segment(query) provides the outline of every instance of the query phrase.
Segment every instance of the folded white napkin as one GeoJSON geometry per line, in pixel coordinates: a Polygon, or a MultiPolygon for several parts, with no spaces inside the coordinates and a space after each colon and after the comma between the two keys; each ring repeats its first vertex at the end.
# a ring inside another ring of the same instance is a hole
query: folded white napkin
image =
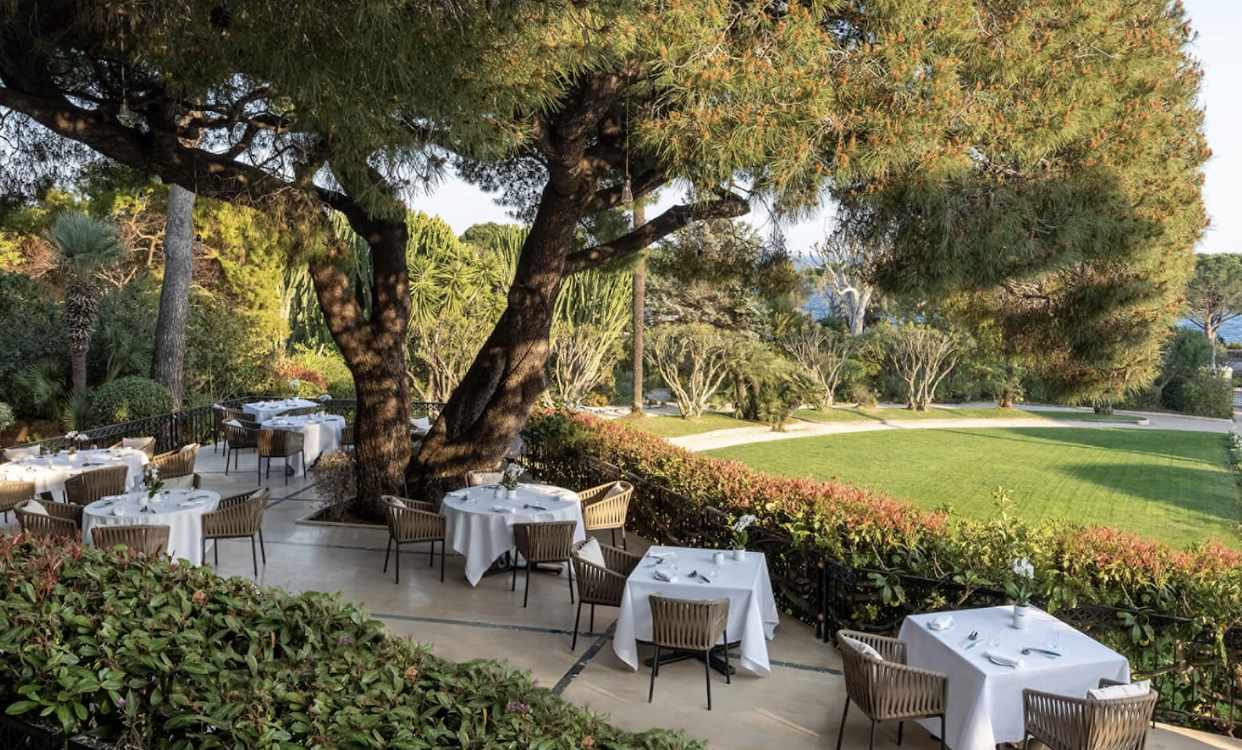
{"type": "Polygon", "coordinates": [[[235,419],[229,419],[231,420],[226,420],[223,424],[234,427],[242,427],[241,422],[235,419]]]}
{"type": "Polygon", "coordinates": [[[649,556],[658,562],[662,562],[665,560],[676,556],[676,551],[666,551],[664,552],[648,552],[649,556]]]}
{"type": "Polygon", "coordinates": [[[929,621],[928,624],[929,629],[936,631],[946,630],[952,627],[954,623],[952,616],[947,614],[938,616],[929,621]]]}
{"type": "Polygon", "coordinates": [[[993,649],[984,652],[984,656],[995,663],[1005,666],[1016,668],[1021,668],[1024,664],[1024,660],[1015,656],[993,649]]]}
{"type": "Polygon", "coordinates": [[[499,513],[511,513],[516,512],[514,508],[503,506],[497,505],[492,506],[492,510],[499,513]]]}
{"type": "Polygon", "coordinates": [[[653,576],[658,580],[666,582],[672,582],[676,580],[676,576],[671,568],[663,567],[656,567],[653,572],[653,576]]]}
{"type": "Polygon", "coordinates": [[[127,511],[123,506],[117,505],[112,508],[112,515],[117,516],[122,516],[127,515],[127,511]]]}

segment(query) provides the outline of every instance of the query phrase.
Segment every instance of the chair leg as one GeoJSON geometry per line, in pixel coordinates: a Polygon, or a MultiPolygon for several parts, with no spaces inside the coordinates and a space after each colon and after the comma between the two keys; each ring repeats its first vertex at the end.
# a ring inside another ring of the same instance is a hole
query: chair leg
{"type": "Polygon", "coordinates": [[[902,745],[904,721],[899,721],[898,728],[897,742],[898,746],[902,745]]]}
{"type": "Polygon", "coordinates": [[[516,591],[516,586],[517,572],[518,570],[516,561],[517,557],[515,553],[511,562],[513,574],[511,584],[511,591],[516,591]]]}
{"type": "Polygon", "coordinates": [[[578,601],[577,611],[575,619],[573,639],[571,646],[571,652],[575,650],[578,637],[579,627],[582,609],[582,602],[578,601]]]}
{"type": "Polygon", "coordinates": [[[386,550],[385,562],[384,565],[383,572],[386,573],[388,568],[392,545],[392,537],[390,536],[386,550]]]}
{"type": "Polygon", "coordinates": [[[218,566],[219,564],[219,554],[218,556],[219,548],[219,541],[221,540],[216,540],[213,546],[215,562],[215,565],[218,566]]]}
{"type": "Polygon", "coordinates": [[[575,601],[575,596],[572,573],[572,562],[568,560],[565,562],[567,578],[569,586],[571,598],[571,606],[575,601]]]}
{"type": "Polygon", "coordinates": [[[435,541],[433,540],[430,545],[429,563],[429,567],[434,567],[435,555],[435,541]]]}
{"type": "Polygon", "coordinates": [[[624,526],[621,527],[622,540],[622,544],[623,550],[629,551],[628,550],[626,534],[626,531],[624,526]]]}
{"type": "Polygon", "coordinates": [[[395,560],[396,578],[395,583],[399,585],[400,567],[400,542],[396,542],[396,551],[395,560]]]}
{"type": "Polygon", "coordinates": [[[876,725],[876,721],[872,719],[871,723],[869,747],[868,750],[874,750],[874,742],[876,725]]]}
{"type": "Polygon", "coordinates": [[[616,545],[616,530],[615,528],[611,530],[611,544],[614,548],[616,545]]]}
{"type": "MultiPolygon", "coordinates": [[[[940,750],[945,750],[946,746],[946,742],[945,738],[946,730],[945,726],[946,722],[945,715],[941,714],[940,717],[940,750]]],[[[1029,746],[1025,749],[1029,750],[1029,746]]]]}
{"type": "Polygon", "coordinates": [[[300,458],[302,465],[303,478],[306,474],[306,458],[305,453],[303,450],[300,454],[300,458]]]}
{"type": "Polygon", "coordinates": [[[654,682],[657,675],[660,655],[660,648],[657,644],[655,648],[655,653],[652,664],[652,668],[649,686],[649,695],[648,702],[651,703],[653,698],[654,682]]]}
{"type": "MultiPolygon", "coordinates": [[[[284,474],[285,480],[284,484],[287,486],[289,482],[290,465],[289,464],[289,457],[285,455],[284,462],[284,474]]],[[[269,460],[269,469],[270,467],[270,458],[269,460]]]]}
{"type": "Polygon", "coordinates": [[[727,684],[731,684],[731,670],[729,664],[729,640],[727,636],[727,627],[724,631],[724,653],[726,669],[725,671],[727,684]]]}
{"type": "Polygon", "coordinates": [[[206,556],[206,547],[207,539],[203,538],[201,541],[201,555],[200,560],[205,564],[206,556]]]}
{"type": "Polygon", "coordinates": [[[441,566],[440,575],[440,580],[442,584],[444,582],[445,572],[446,544],[446,540],[441,539],[440,544],[441,548],[440,553],[441,566]]]}
{"type": "Polygon", "coordinates": [[[250,539],[252,548],[252,561],[254,570],[254,574],[257,580],[258,570],[258,566],[255,536],[251,535],[250,539]]]}
{"type": "Polygon", "coordinates": [[[594,624],[595,604],[591,604],[590,619],[590,627],[589,632],[594,634],[594,624]]]}
{"type": "Polygon", "coordinates": [[[263,529],[259,528],[257,534],[258,532],[259,545],[260,553],[263,564],[266,565],[266,561],[265,548],[262,530],[263,529]]]}
{"type": "Polygon", "coordinates": [[[844,702],[844,708],[841,722],[836,750],[841,750],[841,748],[845,726],[847,715],[848,717],[849,700],[848,695],[844,702]]]}
{"type": "Polygon", "coordinates": [[[229,460],[233,450],[226,445],[225,449],[226,459],[225,463],[226,473],[226,477],[229,473],[229,460]]]}
{"type": "Polygon", "coordinates": [[[711,668],[710,665],[710,649],[704,653],[705,676],[707,699],[707,710],[711,711],[711,698],[710,675],[711,668]]]}
{"type": "Polygon", "coordinates": [[[528,559],[526,566],[525,587],[523,608],[527,608],[530,586],[530,580],[531,564],[528,559]]]}

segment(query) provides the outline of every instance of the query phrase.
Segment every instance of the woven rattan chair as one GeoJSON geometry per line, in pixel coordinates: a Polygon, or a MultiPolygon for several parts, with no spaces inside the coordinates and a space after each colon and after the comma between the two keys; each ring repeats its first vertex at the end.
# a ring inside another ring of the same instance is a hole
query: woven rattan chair
{"type": "Polygon", "coordinates": [[[91,534],[94,546],[101,549],[110,550],[119,545],[123,545],[137,554],[147,557],[156,557],[167,551],[171,528],[166,525],[109,525],[92,527],[91,534]]]}
{"type": "MultiPolygon", "coordinates": [[[[1148,727],[1159,695],[1155,690],[1136,697],[1102,700],[1069,697],[1028,689],[1023,689],[1023,706],[1025,734],[1024,750],[1029,750],[1032,739],[1036,739],[1050,750],[1144,750],[1148,727]]],[[[1100,687],[1118,684],[1104,679],[1100,687]]]]}
{"type": "MultiPolygon", "coordinates": [[[[577,521],[558,521],[539,523],[521,523],[513,525],[516,553],[524,559],[526,564],[526,584],[523,607],[527,607],[529,596],[531,566],[542,563],[565,563],[571,597],[571,605],[575,602],[571,558],[577,521]]],[[[513,570],[511,590],[516,590],[517,568],[516,563],[513,570]]]]}
{"type": "Polygon", "coordinates": [[[652,595],[649,600],[652,617],[652,643],[655,649],[649,688],[649,703],[653,700],[654,683],[659,671],[661,650],[701,653],[704,661],[707,693],[707,708],[711,711],[711,692],[710,685],[711,661],[710,654],[723,635],[726,682],[731,685],[731,670],[729,663],[727,626],[728,621],[729,603],[728,598],[712,600],[684,600],[652,595]]]}
{"type": "Polygon", "coordinates": [[[219,565],[219,540],[249,538],[252,546],[252,558],[255,576],[258,576],[258,556],[256,552],[255,537],[258,536],[258,547],[266,566],[266,558],[262,534],[263,517],[270,495],[269,489],[263,489],[243,496],[235,496],[218,504],[217,509],[202,516],[203,558],[206,558],[206,542],[211,539],[217,542],[214,546],[215,565],[219,565]]]}
{"type": "Polygon", "coordinates": [[[161,454],[152,459],[151,463],[155,464],[159,469],[159,479],[168,479],[193,475],[198,452],[200,448],[199,443],[187,444],[182,449],[161,454]]]}
{"type": "Polygon", "coordinates": [[[84,506],[71,503],[65,503],[53,501],[41,501],[49,515],[59,518],[69,520],[74,523],[76,529],[80,531],[83,527],[84,506]]]}
{"type": "Polygon", "coordinates": [[[149,459],[154,458],[156,446],[156,437],[141,437],[139,438],[125,438],[109,447],[112,449],[131,448],[143,451],[147,455],[149,459]],[[128,441],[129,445],[125,445],[128,441]]]}
{"type": "Polygon", "coordinates": [[[435,542],[441,542],[441,563],[440,578],[443,583],[446,552],[446,518],[436,512],[434,503],[411,500],[384,495],[386,519],[390,536],[385,558],[384,573],[387,572],[390,554],[395,543],[396,549],[396,581],[399,585],[401,544],[430,542],[430,555],[429,566],[434,566],[435,556],[435,542]]]}
{"type": "Polygon", "coordinates": [[[342,449],[356,449],[356,437],[354,424],[347,424],[342,430],[340,438],[340,444],[342,449]]]}
{"type": "Polygon", "coordinates": [[[33,481],[18,481],[0,480],[0,519],[7,520],[8,514],[20,504],[35,497],[37,487],[33,481]]]}
{"type": "Polygon", "coordinates": [[[622,547],[628,549],[626,541],[625,527],[630,500],[633,494],[633,487],[629,482],[620,481],[598,486],[579,493],[586,532],[611,530],[611,544],[616,547],[616,530],[621,529],[622,547]],[[608,497],[609,493],[616,486],[620,486],[620,491],[608,497]]]}
{"type": "Polygon", "coordinates": [[[241,426],[227,424],[223,424],[222,428],[225,439],[225,474],[229,474],[229,457],[233,456],[233,469],[238,467],[238,456],[242,450],[253,449],[257,450],[258,444],[257,440],[258,428],[254,422],[243,422],[239,421],[241,426]]]}
{"type": "Polygon", "coordinates": [[[873,647],[883,658],[876,658],[841,640],[839,644],[847,693],[836,747],[840,750],[850,702],[854,701],[871,722],[869,749],[873,747],[877,722],[898,720],[898,744],[900,744],[905,719],[940,718],[940,748],[944,750],[944,732],[948,682],[946,675],[906,666],[906,644],[898,639],[854,631],[841,630],[837,635],[852,638],[873,647]]]}
{"type": "Polygon", "coordinates": [[[281,416],[292,417],[313,415],[318,411],[318,407],[311,406],[309,407],[301,407],[290,409],[281,413],[281,416]]]}
{"type": "MultiPolygon", "coordinates": [[[[28,500],[13,508],[21,529],[25,534],[66,538],[76,538],[79,532],[79,526],[70,519],[53,515],[49,508],[47,514],[30,512],[26,508],[28,500]]],[[[49,504],[43,503],[46,509],[49,504]]]]}
{"type": "Polygon", "coordinates": [[[128,468],[122,464],[83,472],[66,480],[64,484],[66,500],[70,503],[84,506],[94,502],[105,496],[122,494],[126,492],[128,481],[128,468]]]}
{"type": "Polygon", "coordinates": [[[267,477],[270,478],[270,467],[272,458],[279,457],[284,459],[285,477],[285,485],[289,480],[289,458],[296,455],[300,455],[303,473],[305,473],[305,462],[304,437],[302,433],[287,430],[275,429],[262,429],[257,433],[258,461],[258,470],[262,475],[263,465],[263,459],[267,458],[267,477]]]}
{"type": "Polygon", "coordinates": [[[589,541],[582,541],[572,547],[572,557],[577,579],[578,603],[571,651],[576,649],[583,604],[590,604],[589,632],[594,632],[594,617],[596,605],[615,607],[620,607],[627,579],[642,558],[611,546],[600,545],[606,566],[602,568],[580,557],[578,553],[589,541]]]}

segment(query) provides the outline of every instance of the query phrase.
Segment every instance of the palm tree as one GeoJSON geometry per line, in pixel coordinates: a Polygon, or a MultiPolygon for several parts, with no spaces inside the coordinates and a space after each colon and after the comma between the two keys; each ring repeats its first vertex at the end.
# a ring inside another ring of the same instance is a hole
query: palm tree
{"type": "Polygon", "coordinates": [[[100,270],[123,259],[127,251],[118,239],[115,228],[106,222],[83,213],[67,212],[60,215],[46,237],[54,249],[53,263],[64,289],[74,391],[84,391],[86,386],[87,355],[95,323],[99,300],[98,275],[100,270]]]}

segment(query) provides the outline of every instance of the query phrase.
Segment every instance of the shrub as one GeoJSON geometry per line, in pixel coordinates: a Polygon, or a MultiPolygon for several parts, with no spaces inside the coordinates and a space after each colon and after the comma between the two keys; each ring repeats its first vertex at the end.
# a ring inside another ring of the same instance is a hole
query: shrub
{"type": "Polygon", "coordinates": [[[332,595],[260,589],[247,579],[222,579],[209,570],[63,542],[50,543],[22,535],[0,535],[0,704],[19,717],[49,717],[70,730],[89,729],[93,735],[151,749],[246,748],[257,750],[467,747],[572,749],[616,747],[670,750],[704,747],[680,735],[656,730],[637,735],[612,728],[601,716],[567,703],[548,689],[533,686],[528,675],[496,662],[453,663],[434,656],[427,647],[391,635],[362,609],[332,595]]]}
{"type": "Polygon", "coordinates": [[[0,400],[10,404],[16,413],[23,416],[33,416],[39,412],[38,406],[32,401],[30,395],[19,383],[17,375],[30,364],[51,357],[64,370],[68,370],[68,349],[63,309],[58,297],[47,284],[21,274],[0,272],[0,352],[0,400]]]}
{"type": "Polygon", "coordinates": [[[340,521],[357,492],[357,478],[354,458],[348,451],[337,450],[322,455],[315,466],[318,494],[325,500],[326,510],[321,520],[330,521],[340,521]]]}
{"type": "Polygon", "coordinates": [[[1232,382],[1211,371],[1201,370],[1185,381],[1172,383],[1166,387],[1163,397],[1163,402],[1167,407],[1179,412],[1194,415],[1231,419],[1233,412],[1233,391],[1232,382]]]}
{"type": "Polygon", "coordinates": [[[305,398],[314,398],[322,394],[327,388],[327,382],[323,375],[309,368],[291,362],[287,362],[276,366],[272,385],[265,390],[273,393],[290,394],[305,398]],[[297,387],[289,385],[296,381],[297,387]]]}
{"type": "Polygon", "coordinates": [[[0,401],[0,432],[2,432],[15,423],[15,418],[12,408],[6,403],[0,401]]]}
{"type": "Polygon", "coordinates": [[[174,406],[171,394],[165,387],[147,378],[132,376],[112,381],[99,388],[92,398],[88,421],[94,427],[140,419],[170,412],[174,406]]]}
{"type": "Polygon", "coordinates": [[[343,356],[336,350],[327,346],[311,347],[299,344],[294,346],[290,359],[293,363],[321,374],[325,382],[325,391],[337,398],[353,398],[357,392],[352,374],[346,365],[343,356]]]}
{"type": "Polygon", "coordinates": [[[865,385],[859,384],[852,387],[849,396],[849,401],[855,403],[859,408],[866,409],[870,409],[875,408],[878,404],[875,394],[865,385]]]}

